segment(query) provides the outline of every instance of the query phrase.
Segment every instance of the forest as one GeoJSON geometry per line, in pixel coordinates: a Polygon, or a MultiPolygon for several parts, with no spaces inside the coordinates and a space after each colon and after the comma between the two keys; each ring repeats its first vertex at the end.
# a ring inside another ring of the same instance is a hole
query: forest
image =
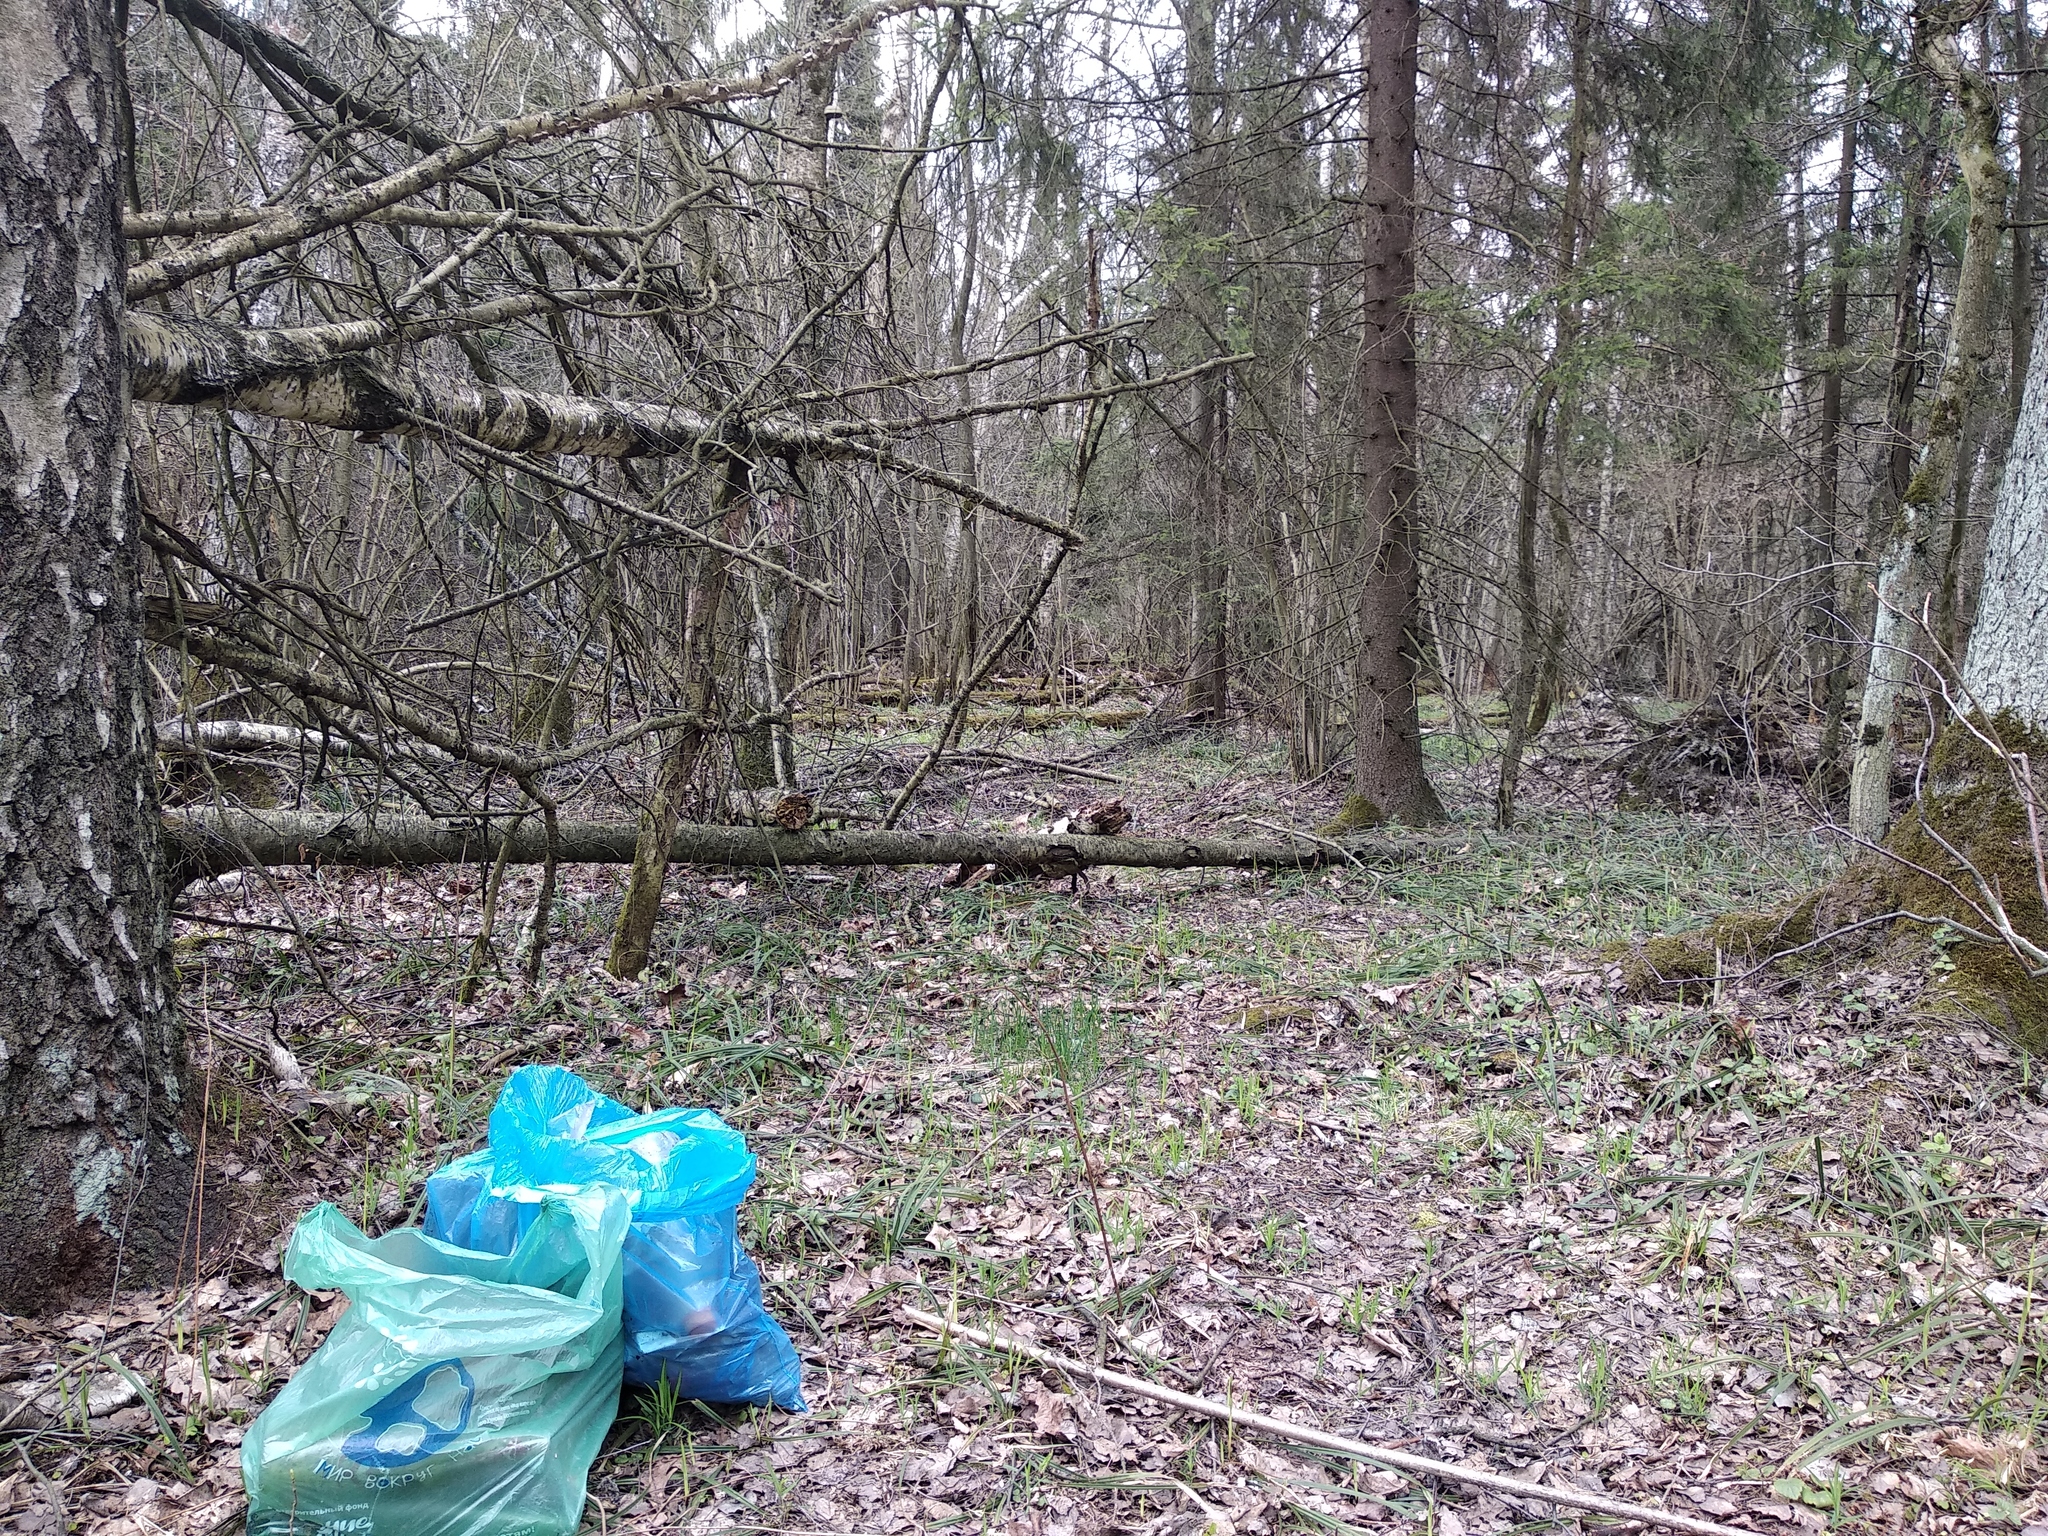
{"type": "Polygon", "coordinates": [[[1372,1532],[2048,1532],[2048,1082],[2048,328],[2042,72],[2028,0],[1108,0],[0,0],[0,1219],[0,1526],[51,1536],[566,1536],[566,1532],[1226,1536],[1372,1532]]]}

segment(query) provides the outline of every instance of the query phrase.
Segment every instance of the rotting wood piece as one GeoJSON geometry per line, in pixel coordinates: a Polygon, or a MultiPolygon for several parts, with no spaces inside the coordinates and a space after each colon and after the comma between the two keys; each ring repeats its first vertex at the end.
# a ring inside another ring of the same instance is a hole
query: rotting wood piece
{"type": "MultiPolygon", "coordinates": [[[[783,830],[762,827],[683,824],[676,831],[669,862],[724,867],[752,867],[992,864],[1063,877],[1089,867],[1296,869],[1318,866],[1329,854],[1316,844],[1001,833],[975,831],[783,830]]],[[[456,819],[208,809],[166,815],[163,823],[178,887],[232,869],[259,866],[321,865],[363,867],[492,862],[509,843],[508,863],[535,864],[547,861],[547,838],[532,818],[520,824],[510,815],[456,819]]],[[[631,863],[637,834],[636,824],[562,821],[558,827],[557,861],[564,863],[631,863]]],[[[1357,850],[1366,856],[1405,857],[1408,849],[1390,839],[1384,847],[1357,850]]]]}

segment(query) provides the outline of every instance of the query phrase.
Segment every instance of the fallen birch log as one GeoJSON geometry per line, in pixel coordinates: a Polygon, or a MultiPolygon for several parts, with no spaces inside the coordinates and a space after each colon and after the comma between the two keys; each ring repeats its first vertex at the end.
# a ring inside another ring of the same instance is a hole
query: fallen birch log
{"type": "Polygon", "coordinates": [[[1756,1536],[1732,1527],[1575,1488],[1532,1483],[1486,1470],[1453,1464],[1344,1437],[1095,1366],[1056,1353],[1009,1334],[975,1328],[908,1306],[902,1313],[946,1342],[956,1338],[993,1352],[1014,1354],[1095,1382],[1186,1411],[1293,1442],[1335,1451],[1418,1476],[1432,1476],[1520,1499],[1568,1507],[1702,1536],[1756,1536]]]}
{"type": "MultiPolygon", "coordinates": [[[[960,831],[782,830],[770,827],[685,824],[676,829],[670,863],[755,868],[994,864],[1006,870],[1065,878],[1091,867],[1289,869],[1314,867],[1329,858],[1326,850],[1309,841],[1262,843],[1208,839],[1169,839],[960,831]]],[[[164,816],[176,888],[238,868],[307,865],[370,868],[459,863],[490,864],[502,854],[510,864],[544,864],[550,853],[545,827],[537,816],[440,819],[403,816],[370,817],[329,813],[192,810],[164,816]]],[[[561,821],[553,854],[557,863],[632,863],[638,832],[636,824],[561,821]]],[[[1402,845],[1389,840],[1383,852],[1399,858],[1402,845]]]]}
{"type": "MultiPolygon", "coordinates": [[[[280,752],[341,758],[357,755],[361,749],[348,737],[313,729],[274,723],[234,720],[191,722],[178,718],[156,725],[156,738],[160,753],[239,753],[280,752]]],[[[405,738],[391,743],[386,750],[393,756],[440,763],[454,763],[453,755],[413,738],[405,738]]]]}

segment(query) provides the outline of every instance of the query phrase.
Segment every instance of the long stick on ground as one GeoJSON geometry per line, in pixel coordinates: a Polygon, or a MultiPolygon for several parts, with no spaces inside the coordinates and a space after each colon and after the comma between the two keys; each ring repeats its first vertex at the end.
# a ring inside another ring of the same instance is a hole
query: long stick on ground
{"type": "Polygon", "coordinates": [[[1318,1446],[1405,1472],[1441,1478],[1517,1498],[1565,1506],[1703,1536],[1755,1536],[1729,1526],[1611,1498],[1572,1487],[1540,1485],[1490,1472],[1377,1446],[1163,1386],[1066,1357],[1006,1333],[974,1328],[907,1306],[903,1314],[945,1340],[955,1337],[992,1351],[1019,1355],[1087,1379],[1187,1411],[1298,1443],[1318,1446]]]}
{"type": "Polygon", "coordinates": [[[1059,774],[1107,783],[1124,784],[1130,781],[1125,776],[1077,764],[1037,758],[980,747],[956,749],[956,756],[985,760],[1046,770],[1059,774]]]}

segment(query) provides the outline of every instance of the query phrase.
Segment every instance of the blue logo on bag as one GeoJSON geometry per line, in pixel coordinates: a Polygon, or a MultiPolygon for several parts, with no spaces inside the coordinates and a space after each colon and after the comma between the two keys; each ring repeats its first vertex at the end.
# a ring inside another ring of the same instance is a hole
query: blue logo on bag
{"type": "Polygon", "coordinates": [[[408,1466],[449,1447],[467,1430],[476,1394],[475,1381],[458,1358],[429,1364],[363,1412],[368,1423],[345,1440],[342,1455],[362,1466],[383,1469],[408,1466]]]}

